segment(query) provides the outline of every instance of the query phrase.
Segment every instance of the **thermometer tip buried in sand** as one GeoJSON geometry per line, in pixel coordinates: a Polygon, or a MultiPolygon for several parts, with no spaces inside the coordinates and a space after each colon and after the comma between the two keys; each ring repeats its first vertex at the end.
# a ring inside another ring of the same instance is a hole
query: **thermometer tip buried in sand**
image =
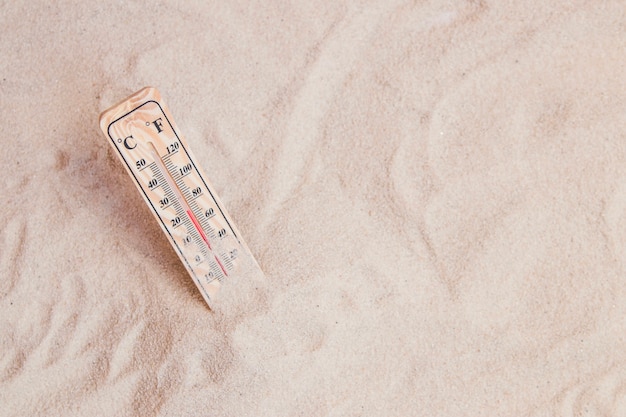
{"type": "Polygon", "coordinates": [[[191,152],[187,143],[179,131],[169,111],[163,103],[158,90],[147,86],[122,102],[103,112],[100,118],[100,125],[168,239],[209,306],[213,307],[222,286],[228,281],[235,280],[257,279],[263,276],[257,263],[191,152]]]}

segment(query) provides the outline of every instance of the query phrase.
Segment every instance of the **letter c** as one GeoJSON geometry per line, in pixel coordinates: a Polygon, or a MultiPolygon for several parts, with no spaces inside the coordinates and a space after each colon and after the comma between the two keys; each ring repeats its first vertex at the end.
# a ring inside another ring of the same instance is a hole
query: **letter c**
{"type": "Polygon", "coordinates": [[[132,135],[126,137],[123,142],[125,147],[130,150],[136,148],[137,144],[132,135]]]}

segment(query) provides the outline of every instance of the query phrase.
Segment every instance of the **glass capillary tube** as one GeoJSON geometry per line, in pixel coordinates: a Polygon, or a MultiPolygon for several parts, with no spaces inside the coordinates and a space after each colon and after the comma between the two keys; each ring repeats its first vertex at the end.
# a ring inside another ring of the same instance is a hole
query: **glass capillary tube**
{"type": "Polygon", "coordinates": [[[155,162],[161,171],[175,197],[183,208],[199,234],[220,267],[225,276],[228,276],[227,272],[222,263],[214,253],[210,243],[199,222],[193,213],[190,207],[179,188],[171,176],[170,173],[165,166],[154,145],[150,140],[148,144],[150,152],[155,162]]]}

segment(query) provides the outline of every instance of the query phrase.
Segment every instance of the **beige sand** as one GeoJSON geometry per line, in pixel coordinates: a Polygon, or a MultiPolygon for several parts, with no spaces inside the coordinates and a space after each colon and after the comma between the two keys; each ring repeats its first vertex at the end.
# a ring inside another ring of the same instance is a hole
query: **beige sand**
{"type": "Polygon", "coordinates": [[[222,2],[4,2],[0,10],[0,147],[2,213],[0,244],[0,415],[5,416],[526,416],[626,416],[626,76],[626,6],[623,1],[460,1],[222,2]],[[98,128],[98,113],[146,84],[159,88],[180,126],[267,275],[269,293],[256,304],[232,297],[233,310],[210,312],[98,128]]]}

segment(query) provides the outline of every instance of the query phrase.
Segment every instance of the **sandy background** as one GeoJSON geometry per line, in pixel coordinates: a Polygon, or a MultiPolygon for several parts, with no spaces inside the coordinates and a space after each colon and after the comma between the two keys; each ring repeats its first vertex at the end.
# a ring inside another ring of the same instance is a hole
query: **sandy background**
{"type": "Polygon", "coordinates": [[[622,1],[378,1],[102,2],[0,2],[0,187],[2,203],[0,246],[0,416],[86,416],[626,416],[626,55],[626,4],[622,1]],[[270,290],[264,300],[229,316],[209,311],[98,127],[98,113],[147,84],[159,88],[186,138],[266,273],[270,290]]]}

